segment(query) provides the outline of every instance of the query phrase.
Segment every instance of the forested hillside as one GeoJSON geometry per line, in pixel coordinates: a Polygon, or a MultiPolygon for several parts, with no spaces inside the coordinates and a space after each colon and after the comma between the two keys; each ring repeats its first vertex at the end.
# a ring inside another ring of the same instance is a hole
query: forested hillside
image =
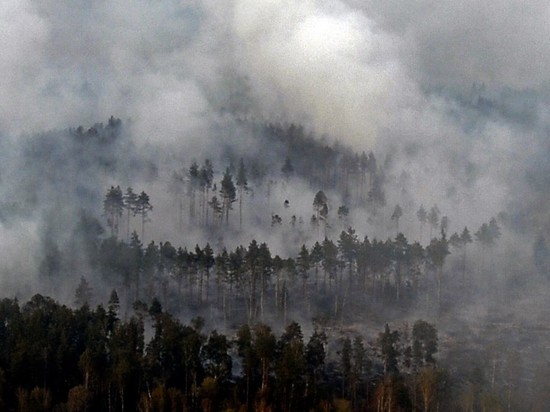
{"type": "Polygon", "coordinates": [[[460,216],[445,197],[440,204],[451,208],[418,202],[405,169],[397,176],[388,156],[353,151],[307,133],[302,127],[243,123],[239,125],[262,144],[241,152],[230,146],[218,150],[218,157],[200,159],[176,153],[170,155],[133,148],[131,125],[113,118],[106,123],[25,137],[20,161],[29,166],[3,204],[3,221],[7,226],[37,218],[46,229],[36,254],[36,284],[12,283],[12,293],[19,298],[4,298],[1,307],[1,401],[5,410],[144,410],[282,410],[543,410],[547,394],[547,358],[539,356],[549,336],[543,320],[547,312],[536,304],[547,289],[548,252],[544,237],[537,238],[526,250],[513,231],[513,218],[500,210],[480,223],[480,216],[460,216]],[[514,309],[533,312],[529,318],[514,309]]]}
{"type": "Polygon", "coordinates": [[[547,2],[499,1],[252,0],[130,1],[4,0],[0,4],[0,277],[0,411],[196,412],[201,411],[546,412],[550,403],[550,161],[550,46],[547,2]]]}

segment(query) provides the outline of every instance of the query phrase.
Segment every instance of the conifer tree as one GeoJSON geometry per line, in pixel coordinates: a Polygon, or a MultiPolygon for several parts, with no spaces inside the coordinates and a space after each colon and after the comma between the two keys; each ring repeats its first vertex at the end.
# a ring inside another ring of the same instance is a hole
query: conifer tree
{"type": "Polygon", "coordinates": [[[136,214],[141,216],[142,229],[141,232],[141,238],[144,239],[144,230],[145,224],[148,220],[148,213],[154,208],[150,203],[150,199],[148,195],[143,191],[142,191],[138,197],[136,202],[135,211],[136,214]]]}
{"type": "Polygon", "coordinates": [[[127,238],[130,242],[130,215],[136,215],[137,210],[136,209],[137,207],[138,195],[134,193],[133,189],[130,187],[128,187],[123,197],[124,207],[127,213],[127,238]]]}
{"type": "Polygon", "coordinates": [[[199,186],[200,172],[198,164],[194,160],[189,169],[188,174],[188,189],[189,203],[190,201],[189,208],[189,214],[190,222],[194,221],[196,210],[196,191],[199,186]]]}
{"type": "Polygon", "coordinates": [[[395,221],[396,227],[396,233],[399,233],[399,221],[403,214],[402,208],[397,203],[392,214],[391,219],[393,221],[395,221]]]}
{"type": "Polygon", "coordinates": [[[124,207],[124,203],[123,196],[120,186],[111,186],[107,193],[103,202],[103,207],[104,213],[107,219],[107,224],[111,231],[111,236],[117,237],[118,235],[120,217],[122,216],[124,207]]]}
{"type": "Polygon", "coordinates": [[[239,196],[239,229],[242,230],[242,208],[244,193],[248,191],[247,171],[245,167],[242,157],[239,162],[238,172],[237,170],[236,184],[238,188],[239,196]]]}
{"type": "Polygon", "coordinates": [[[423,205],[422,204],[416,214],[420,224],[420,242],[422,242],[424,224],[427,222],[428,218],[428,214],[423,205]]]}
{"type": "Polygon", "coordinates": [[[232,208],[232,204],[236,201],[236,190],[229,167],[227,168],[223,176],[221,183],[220,194],[222,198],[222,205],[225,215],[226,225],[230,224],[229,223],[229,212],[232,208]]]}

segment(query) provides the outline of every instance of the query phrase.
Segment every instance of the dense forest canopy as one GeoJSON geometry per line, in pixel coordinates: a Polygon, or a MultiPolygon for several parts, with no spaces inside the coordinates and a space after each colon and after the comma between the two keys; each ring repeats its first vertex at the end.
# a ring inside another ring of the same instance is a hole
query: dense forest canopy
{"type": "Polygon", "coordinates": [[[508,0],[496,3],[337,1],[150,1],[86,2],[11,0],[0,6],[3,57],[0,67],[0,297],[0,409],[10,411],[216,411],[360,411],[544,411],[548,406],[550,257],[549,60],[547,4],[508,0]]]}

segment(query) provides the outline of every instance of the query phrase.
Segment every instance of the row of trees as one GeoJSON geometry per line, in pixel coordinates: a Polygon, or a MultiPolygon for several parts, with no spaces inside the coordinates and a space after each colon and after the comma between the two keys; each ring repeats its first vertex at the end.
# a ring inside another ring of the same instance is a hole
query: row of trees
{"type": "MultiPolygon", "coordinates": [[[[284,321],[294,309],[310,315],[338,319],[367,312],[381,305],[405,307],[418,303],[420,296],[430,295],[440,305],[445,284],[445,263],[452,249],[459,252],[463,286],[466,287],[467,245],[473,241],[469,231],[466,227],[461,234],[453,233],[448,240],[444,231],[424,248],[419,242],[410,243],[401,232],[395,238],[383,241],[366,237],[360,240],[353,228],[348,228],[334,241],[328,238],[309,247],[302,245],[291,258],[272,254],[267,244],[252,240],[247,247],[239,246],[232,250],[223,247],[216,252],[208,242],[203,248],[198,245],[191,249],[173,246],[170,242],[150,242],[145,248],[135,231],[128,243],[113,236],[99,242],[93,262],[108,284],[115,287],[122,286],[126,292],[125,300],[142,299],[149,301],[156,295],[172,310],[182,310],[184,305],[200,310],[211,306],[219,310],[224,320],[236,318],[252,322],[271,314],[284,321]]],[[[496,221],[482,226],[498,228],[496,221]]],[[[481,242],[481,228],[475,236],[481,242]]]]}
{"type": "Polygon", "coordinates": [[[145,223],[149,220],[148,215],[153,208],[151,204],[149,195],[143,191],[138,195],[129,186],[124,194],[119,186],[111,186],[106,193],[103,203],[103,209],[110,232],[111,236],[118,237],[120,224],[125,210],[126,212],[126,222],[127,234],[126,238],[130,239],[130,216],[140,216],[141,222],[141,236],[144,237],[145,223]]]}
{"type": "Polygon", "coordinates": [[[263,128],[262,136],[266,139],[266,143],[272,146],[280,144],[286,156],[281,171],[286,180],[292,175],[299,176],[309,182],[312,187],[321,187],[327,190],[334,190],[339,193],[349,206],[363,205],[367,202],[374,211],[385,204],[384,183],[384,172],[373,153],[358,153],[307,134],[303,127],[292,124],[288,126],[270,124],[263,128]]]}
{"type": "Polygon", "coordinates": [[[218,185],[214,181],[215,176],[212,162],[207,158],[201,167],[194,161],[188,169],[173,173],[171,181],[171,190],[174,194],[178,203],[180,228],[183,222],[184,195],[188,198],[189,221],[195,223],[206,226],[211,225],[221,225],[225,218],[225,225],[229,225],[229,213],[237,199],[237,192],[239,196],[239,227],[242,227],[242,210],[244,194],[248,192],[248,172],[241,157],[239,164],[235,182],[233,178],[233,166],[227,167],[218,185]]]}
{"type": "Polygon", "coordinates": [[[3,410],[38,411],[132,410],[149,411],[187,410],[192,411],[236,410],[364,410],[371,405],[385,411],[406,406],[432,411],[444,403],[445,386],[428,378],[431,373],[445,373],[434,365],[439,343],[434,325],[418,320],[409,331],[407,327],[401,332],[386,327],[373,342],[367,343],[362,336],[329,336],[322,329],[316,329],[306,341],[299,323],[290,322],[278,338],[267,324],[241,325],[232,338],[213,330],[206,332],[202,318],[194,318],[188,326],[183,324],[163,309],[159,301],[154,299],[149,307],[137,301],[132,315],[125,320],[120,320],[118,294],[113,290],[106,308],[100,305],[93,311],[87,304],[73,311],[47,297],[36,295],[21,307],[16,300],[5,299],[0,302],[0,405],[3,410]],[[152,327],[151,339],[145,339],[145,330],[152,327]],[[391,394],[396,391],[404,391],[397,399],[391,394]]]}
{"type": "Polygon", "coordinates": [[[86,305],[73,310],[39,294],[23,304],[13,299],[0,299],[0,409],[8,411],[44,411],[67,412],[92,410],[111,411],[307,411],[463,411],[545,410],[548,390],[547,375],[538,372],[532,381],[522,381],[521,362],[517,352],[498,358],[491,351],[489,358],[473,363],[462,363],[447,369],[448,358],[438,358],[440,342],[435,325],[422,320],[394,327],[386,324],[381,332],[371,331],[368,338],[356,331],[339,331],[316,326],[307,337],[298,322],[290,322],[278,333],[265,323],[241,324],[229,335],[207,328],[204,319],[195,318],[185,325],[164,309],[156,298],[148,305],[136,301],[132,313],[121,319],[117,292],[112,290],[107,306],[100,305],[93,309],[86,305]]]}

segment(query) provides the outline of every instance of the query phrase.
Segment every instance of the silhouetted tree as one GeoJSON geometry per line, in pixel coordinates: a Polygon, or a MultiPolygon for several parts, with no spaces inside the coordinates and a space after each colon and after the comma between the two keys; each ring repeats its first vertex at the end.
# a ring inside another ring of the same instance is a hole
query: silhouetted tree
{"type": "Polygon", "coordinates": [[[127,213],[127,238],[130,242],[130,215],[136,215],[137,211],[136,209],[138,200],[138,195],[134,193],[132,188],[128,187],[124,195],[123,199],[124,203],[124,207],[127,213]]]}
{"type": "Polygon", "coordinates": [[[148,220],[148,213],[154,208],[150,203],[150,199],[148,195],[144,191],[143,190],[138,197],[136,202],[135,211],[136,214],[141,216],[142,229],[141,234],[141,238],[144,239],[144,230],[145,224],[148,220]]]}
{"type": "Polygon", "coordinates": [[[103,202],[103,207],[104,213],[107,219],[107,224],[111,231],[111,236],[118,237],[119,223],[120,217],[122,216],[124,208],[124,204],[123,195],[121,190],[119,186],[111,186],[107,193],[103,202]]]}
{"type": "Polygon", "coordinates": [[[430,240],[432,239],[432,235],[433,231],[438,229],[439,223],[439,218],[440,212],[437,206],[435,204],[430,210],[430,211],[427,216],[427,220],[430,225],[430,240]]]}
{"type": "Polygon", "coordinates": [[[396,225],[396,233],[399,233],[399,221],[403,214],[402,208],[397,203],[392,214],[391,219],[393,221],[395,221],[396,225]]]}
{"type": "MultiPolygon", "coordinates": [[[[425,209],[423,205],[422,204],[416,214],[418,219],[420,222],[420,241],[422,242],[424,224],[427,222],[428,218],[428,214],[425,209]]],[[[431,235],[430,238],[431,240],[431,235]]]]}
{"type": "Polygon", "coordinates": [[[400,335],[398,331],[391,331],[388,324],[386,324],[383,332],[379,334],[377,343],[379,351],[383,364],[384,370],[384,374],[394,374],[398,373],[398,358],[400,355],[399,347],[400,335]]]}
{"type": "Polygon", "coordinates": [[[426,248],[428,258],[434,267],[436,272],[437,282],[437,300],[439,305],[441,301],[441,290],[443,274],[443,266],[445,262],[447,256],[450,252],[449,251],[448,242],[446,238],[444,233],[442,233],[442,237],[439,239],[434,238],[426,248]]]}
{"type": "Polygon", "coordinates": [[[229,212],[232,208],[232,204],[236,201],[236,190],[229,168],[227,168],[223,176],[221,183],[220,194],[222,198],[222,206],[225,213],[226,225],[230,224],[229,223],[229,212]]]}
{"type": "Polygon", "coordinates": [[[209,159],[205,159],[203,166],[200,168],[198,176],[198,186],[200,189],[201,196],[200,197],[200,222],[204,224],[208,224],[208,213],[209,209],[207,204],[209,199],[209,192],[212,186],[214,173],[213,169],[213,165],[209,159]]]}
{"type": "Polygon", "coordinates": [[[247,171],[245,167],[243,159],[241,157],[239,164],[239,166],[237,174],[236,183],[239,193],[239,228],[242,229],[242,204],[244,193],[248,191],[247,171]]]}

